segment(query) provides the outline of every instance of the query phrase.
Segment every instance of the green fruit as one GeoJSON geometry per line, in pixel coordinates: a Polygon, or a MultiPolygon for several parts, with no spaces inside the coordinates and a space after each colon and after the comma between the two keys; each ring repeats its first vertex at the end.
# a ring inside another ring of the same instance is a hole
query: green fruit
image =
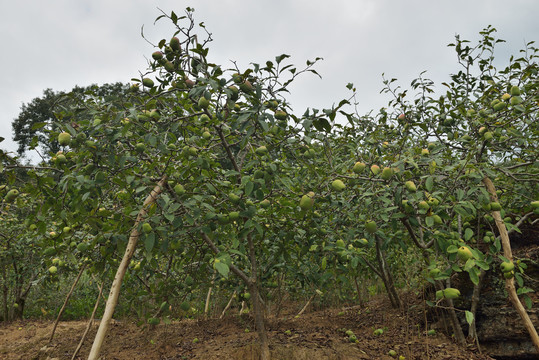
{"type": "Polygon", "coordinates": [[[447,288],[443,290],[443,297],[447,299],[455,299],[459,297],[460,296],[460,292],[458,289],[452,288],[447,288]]]}
{"type": "Polygon", "coordinates": [[[377,226],[376,222],[371,220],[366,222],[365,227],[367,232],[372,234],[376,232],[377,230],[377,226]]]}
{"type": "Polygon", "coordinates": [[[379,166],[374,164],[374,165],[371,166],[371,171],[374,175],[378,175],[380,172],[380,168],[379,166]]]}
{"type": "Polygon", "coordinates": [[[345,189],[346,185],[344,184],[342,180],[336,179],[338,180],[334,180],[331,184],[332,188],[337,191],[341,191],[345,189]]]}
{"type": "Polygon", "coordinates": [[[147,321],[149,325],[153,325],[154,326],[159,324],[160,323],[160,319],[158,318],[149,318],[147,321]]]}
{"type": "Polygon", "coordinates": [[[231,202],[236,203],[240,200],[240,197],[237,195],[233,193],[230,193],[228,197],[231,202]]]}
{"type": "Polygon", "coordinates": [[[198,102],[198,106],[202,109],[206,109],[208,108],[210,104],[209,100],[204,97],[201,97],[198,102]]]}
{"type": "Polygon", "coordinates": [[[145,151],[146,147],[144,143],[137,143],[135,147],[136,151],[139,153],[143,153],[145,151]]]}
{"type": "Polygon", "coordinates": [[[511,96],[510,103],[513,107],[514,106],[521,104],[523,101],[523,99],[519,96],[513,96],[512,98],[511,96]]]}
{"type": "Polygon", "coordinates": [[[483,138],[488,141],[492,139],[493,137],[493,133],[489,131],[488,131],[483,134],[483,138]]]}
{"type": "Polygon", "coordinates": [[[240,216],[239,212],[235,211],[228,213],[228,216],[230,220],[230,221],[234,221],[238,219],[239,219],[239,214],[240,216]]]}
{"type": "Polygon", "coordinates": [[[70,234],[72,229],[70,228],[72,227],[67,226],[65,227],[64,227],[62,232],[65,234],[70,234]]]}
{"type": "Polygon", "coordinates": [[[19,195],[19,191],[16,189],[11,189],[5,196],[6,203],[7,202],[13,202],[19,195]]]}
{"type": "Polygon", "coordinates": [[[70,144],[71,140],[71,136],[70,134],[66,132],[63,132],[58,135],[58,143],[62,146],[67,146],[70,144]]]}
{"type": "Polygon", "coordinates": [[[152,54],[152,58],[155,60],[161,60],[163,57],[163,53],[161,51],[157,51],[153,53],[152,54]]]}
{"type": "Polygon", "coordinates": [[[500,202],[491,202],[490,205],[492,211],[500,211],[502,208],[500,204],[498,203],[500,202]]]}
{"type": "Polygon", "coordinates": [[[262,146],[258,147],[255,151],[256,154],[262,156],[268,153],[268,150],[266,146],[262,146]]]}
{"type": "Polygon", "coordinates": [[[340,248],[344,248],[345,246],[345,244],[343,240],[341,239],[340,239],[336,241],[336,246],[340,248]]]}
{"type": "Polygon", "coordinates": [[[228,224],[230,219],[229,219],[228,215],[220,214],[218,214],[217,217],[218,222],[223,225],[228,224]]]}
{"type": "Polygon", "coordinates": [[[152,231],[152,227],[149,223],[145,223],[142,225],[142,229],[144,233],[150,233],[152,231]]]}
{"type": "Polygon", "coordinates": [[[58,270],[56,266],[50,266],[48,270],[50,274],[54,274],[57,273],[57,269],[58,270]]]}
{"type": "Polygon", "coordinates": [[[364,163],[360,162],[356,162],[353,167],[353,172],[357,174],[362,172],[365,169],[366,165],[364,163]]]}
{"type": "Polygon", "coordinates": [[[369,243],[367,239],[363,238],[362,238],[358,240],[360,244],[364,246],[367,245],[369,244],[367,243],[369,243]]]}
{"type": "Polygon", "coordinates": [[[179,51],[180,49],[180,40],[176,37],[172,37],[169,43],[170,48],[175,51],[179,51]]]}
{"type": "Polygon", "coordinates": [[[381,176],[382,179],[387,181],[388,180],[393,176],[393,172],[394,173],[392,168],[385,167],[382,171],[381,176]]]}
{"type": "Polygon", "coordinates": [[[65,164],[67,161],[67,159],[65,155],[63,154],[58,154],[56,157],[56,162],[58,165],[65,164]]]}
{"type": "Polygon", "coordinates": [[[421,151],[421,155],[424,156],[426,156],[430,154],[429,150],[427,149],[422,149],[421,151]]]}
{"type": "Polygon", "coordinates": [[[265,199],[260,202],[260,206],[263,208],[269,208],[271,204],[270,200],[269,199],[265,199]]]}
{"type": "Polygon", "coordinates": [[[186,191],[185,190],[184,186],[180,184],[176,184],[178,185],[175,185],[174,190],[177,195],[181,195],[185,194],[186,191]]]}
{"type": "Polygon", "coordinates": [[[88,250],[89,246],[87,243],[83,242],[82,242],[77,245],[77,250],[80,252],[84,252],[88,250]]]}
{"type": "Polygon", "coordinates": [[[154,81],[152,79],[148,78],[144,78],[142,81],[143,86],[150,88],[153,88],[154,86],[154,81]]]}
{"type": "Polygon", "coordinates": [[[515,267],[513,262],[504,262],[506,261],[502,262],[500,266],[501,270],[503,273],[510,272],[513,270],[514,270],[515,267]]]}
{"type": "Polygon", "coordinates": [[[431,329],[427,331],[427,335],[432,336],[436,334],[436,330],[432,329],[431,329]]]}
{"type": "Polygon", "coordinates": [[[164,67],[166,71],[170,72],[174,72],[175,68],[174,64],[172,62],[168,61],[167,60],[164,64],[164,67]]]}
{"type": "Polygon", "coordinates": [[[443,224],[443,222],[440,216],[438,215],[433,215],[433,219],[435,224],[439,225],[443,224]]]}
{"type": "Polygon", "coordinates": [[[510,99],[511,97],[512,96],[508,93],[504,93],[501,97],[502,100],[506,101],[510,99]]]}
{"type": "Polygon", "coordinates": [[[314,201],[311,197],[307,195],[303,195],[300,201],[300,207],[303,211],[307,211],[309,210],[313,207],[314,201]]]}
{"type": "Polygon", "coordinates": [[[533,201],[530,203],[533,209],[538,209],[539,207],[539,201],[533,201]]]}
{"type": "Polygon", "coordinates": [[[506,107],[506,103],[504,102],[500,102],[498,103],[493,106],[493,110],[497,112],[500,111],[504,110],[506,107]]]}
{"type": "Polygon", "coordinates": [[[50,248],[47,248],[43,251],[43,255],[46,256],[52,256],[56,254],[57,252],[57,250],[53,247],[48,247],[50,248]]]}
{"type": "Polygon", "coordinates": [[[429,204],[425,201],[423,200],[418,203],[418,207],[423,210],[428,210],[430,208],[429,204]]]}
{"type": "Polygon", "coordinates": [[[202,137],[206,140],[209,140],[211,137],[211,133],[209,131],[205,131],[202,133],[202,137]]]}
{"type": "Polygon", "coordinates": [[[514,271],[507,271],[509,272],[504,272],[503,275],[505,279],[510,279],[514,277],[514,271]]]}
{"type": "Polygon", "coordinates": [[[417,191],[417,188],[413,181],[406,181],[405,183],[405,187],[406,187],[408,191],[413,192],[417,191]]]}
{"type": "Polygon", "coordinates": [[[251,93],[254,89],[253,85],[247,80],[244,81],[244,82],[239,85],[240,89],[244,92],[247,93],[251,93]]]}
{"type": "Polygon", "coordinates": [[[395,350],[390,350],[388,353],[389,356],[396,358],[397,356],[397,354],[395,350]]]}
{"type": "Polygon", "coordinates": [[[457,251],[457,255],[460,260],[465,261],[466,261],[474,256],[473,255],[469,247],[465,246],[461,246],[457,251]]]}
{"type": "Polygon", "coordinates": [[[277,120],[286,120],[288,116],[288,115],[285,111],[281,110],[276,110],[274,116],[277,120]]]}
{"type": "Polygon", "coordinates": [[[188,150],[189,155],[194,156],[196,156],[198,152],[197,148],[193,147],[189,147],[188,150]]]}
{"type": "Polygon", "coordinates": [[[521,95],[521,92],[519,87],[517,86],[512,86],[510,90],[510,94],[513,96],[517,96],[521,95]]]}

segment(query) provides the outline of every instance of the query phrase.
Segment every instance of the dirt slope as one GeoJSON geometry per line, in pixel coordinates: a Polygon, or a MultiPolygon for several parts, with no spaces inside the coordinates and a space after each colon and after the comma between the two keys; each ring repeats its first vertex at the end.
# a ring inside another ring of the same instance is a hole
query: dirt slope
{"type": "MultiPolygon", "coordinates": [[[[407,314],[397,310],[388,310],[388,304],[383,300],[370,302],[365,308],[355,307],[306,313],[297,319],[293,316],[268,319],[268,325],[273,359],[306,359],[310,360],[335,359],[393,359],[387,353],[392,350],[406,359],[492,359],[469,349],[463,349],[454,344],[451,339],[438,332],[434,335],[426,335],[422,305],[411,306],[407,314]],[[352,330],[359,342],[351,343],[345,330],[352,330]],[[374,335],[375,329],[383,329],[382,335],[374,335]]],[[[102,360],[152,359],[257,359],[257,337],[251,317],[246,316],[231,316],[227,319],[187,320],[166,325],[159,325],[153,328],[141,328],[129,321],[115,322],[111,327],[102,352],[102,360]]],[[[86,326],[84,322],[64,322],[60,324],[53,344],[44,350],[53,322],[25,321],[11,324],[0,324],[0,359],[70,359],[86,326]]],[[[93,326],[89,337],[77,359],[86,359],[98,323],[93,326]]]]}

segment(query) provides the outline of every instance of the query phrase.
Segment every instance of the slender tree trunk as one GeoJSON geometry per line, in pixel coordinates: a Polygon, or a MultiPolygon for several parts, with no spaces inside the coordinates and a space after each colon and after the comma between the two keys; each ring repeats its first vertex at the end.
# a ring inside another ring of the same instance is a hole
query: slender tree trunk
{"type": "Polygon", "coordinates": [[[204,313],[205,317],[208,317],[208,315],[210,304],[211,295],[216,276],[214,272],[210,286],[207,293],[205,304],[204,313]]]}
{"type": "Polygon", "coordinates": [[[89,355],[88,360],[97,360],[113,314],[117,304],[122,282],[129,265],[129,263],[135,251],[140,234],[138,230],[139,225],[145,217],[149,206],[153,204],[162,191],[166,183],[166,176],[164,176],[154,188],[145,200],[133,226],[125,252],[112,284],[104,313],[89,355]]]}
{"type": "Polygon", "coordinates": [[[251,276],[249,284],[249,288],[251,293],[251,298],[253,302],[253,309],[255,317],[255,322],[259,336],[261,352],[261,360],[270,360],[269,344],[265,327],[263,309],[259,297],[257,267],[255,249],[251,233],[247,237],[248,241],[249,251],[251,266],[251,276]]]}
{"type": "Polygon", "coordinates": [[[92,313],[84,333],[82,336],[80,341],[72,356],[71,360],[75,359],[83,344],[90,329],[95,317],[95,315],[99,306],[100,300],[104,287],[104,282],[100,285],[98,284],[99,293],[96,300],[92,313]]]}
{"type": "Polygon", "coordinates": [[[392,277],[389,270],[383,253],[381,247],[381,239],[379,236],[375,236],[376,238],[376,252],[380,270],[382,280],[387,291],[393,308],[401,308],[402,304],[399,297],[394,285],[392,277]]]}
{"type": "Polygon", "coordinates": [[[48,343],[49,344],[52,342],[56,329],[61,317],[74,290],[87,264],[83,264],[74,282],[73,283],[71,288],[69,292],[66,297],[62,307],[59,312],[53,327],[48,343]]]}
{"type": "Polygon", "coordinates": [[[479,350],[479,343],[477,335],[476,320],[476,314],[479,302],[482,285],[484,277],[486,273],[485,270],[481,269],[477,285],[474,285],[474,289],[472,295],[470,311],[474,316],[473,322],[469,325],[468,338],[469,339],[477,342],[478,348],[479,350]]]}
{"type": "MultiPolygon", "coordinates": [[[[513,305],[523,322],[525,327],[529,333],[533,344],[539,354],[539,336],[524,307],[518,297],[515,287],[513,278],[510,278],[505,280],[505,288],[513,305]]],[[[504,255],[509,261],[513,261],[512,251],[508,234],[507,229],[499,211],[492,211],[492,216],[494,219],[500,235],[504,255]]],[[[490,195],[491,201],[496,202],[498,201],[495,187],[490,178],[485,177],[482,181],[490,195]]]]}
{"type": "Polygon", "coordinates": [[[7,275],[7,267],[5,264],[2,269],[2,273],[3,283],[2,287],[3,293],[3,312],[4,314],[3,318],[6,323],[9,319],[8,295],[9,291],[8,285],[7,280],[8,282],[7,275]]]}
{"type": "Polygon", "coordinates": [[[219,318],[220,319],[222,319],[223,318],[230,307],[232,303],[236,296],[237,292],[236,290],[235,290],[229,300],[227,304],[223,310],[219,318]]]}

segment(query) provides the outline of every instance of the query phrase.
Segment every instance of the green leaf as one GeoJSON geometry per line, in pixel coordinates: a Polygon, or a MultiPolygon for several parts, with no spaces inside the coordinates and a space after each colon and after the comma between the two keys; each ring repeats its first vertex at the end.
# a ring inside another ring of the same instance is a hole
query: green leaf
{"type": "Polygon", "coordinates": [[[218,263],[214,263],[214,267],[223,277],[228,278],[228,275],[230,270],[228,265],[222,262],[216,262],[218,263]]]}
{"type": "Polygon", "coordinates": [[[470,240],[473,236],[474,234],[472,229],[470,228],[466,228],[465,231],[464,237],[466,241],[470,240]]]}
{"type": "Polygon", "coordinates": [[[245,195],[248,196],[251,194],[254,188],[254,183],[250,181],[248,181],[245,185],[245,195]]]}
{"type": "MultiPolygon", "coordinates": [[[[476,268],[474,267],[470,269],[468,271],[470,279],[474,285],[478,285],[479,281],[479,270],[476,268]]],[[[472,259],[468,260],[469,261],[472,259]]]]}
{"type": "Polygon", "coordinates": [[[428,227],[432,227],[434,224],[434,217],[432,216],[427,216],[425,219],[426,224],[428,227]]]}
{"type": "Polygon", "coordinates": [[[150,254],[155,244],[155,235],[154,233],[150,233],[146,236],[145,241],[145,249],[147,254],[150,254]]]}
{"type": "Polygon", "coordinates": [[[433,187],[434,180],[432,176],[429,176],[426,181],[425,186],[426,190],[430,192],[432,191],[433,187]]]}
{"type": "Polygon", "coordinates": [[[465,311],[466,320],[469,325],[471,325],[473,323],[474,319],[474,314],[469,311],[465,311]]]}

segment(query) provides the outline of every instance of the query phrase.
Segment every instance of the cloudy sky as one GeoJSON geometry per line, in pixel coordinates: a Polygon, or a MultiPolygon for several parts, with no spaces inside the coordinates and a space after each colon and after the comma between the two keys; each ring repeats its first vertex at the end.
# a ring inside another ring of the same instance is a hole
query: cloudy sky
{"type": "Polygon", "coordinates": [[[447,47],[457,33],[466,39],[477,41],[479,32],[490,24],[498,30],[497,36],[508,42],[498,45],[496,55],[501,65],[506,65],[510,54],[517,54],[527,41],[539,41],[539,0],[453,0],[449,1],[417,0],[273,0],[269,1],[241,0],[155,0],[19,0],[0,2],[0,38],[4,55],[0,57],[1,78],[0,95],[0,136],[7,138],[0,146],[4,150],[15,152],[11,123],[18,114],[22,104],[42,95],[44,88],[67,91],[76,86],[117,82],[127,82],[145,68],[154,48],[140,36],[142,25],[146,37],[154,43],[170,38],[174,29],[167,21],[154,22],[161,9],[168,13],[173,10],[180,16],[188,5],[195,8],[195,21],[205,23],[214,40],[210,47],[210,61],[227,66],[234,60],[244,67],[251,62],[263,64],[281,53],[289,54],[293,63],[303,65],[307,59],[324,58],[315,68],[323,78],[305,74],[293,87],[289,98],[296,113],[303,113],[307,107],[327,108],[349,95],[346,84],[352,82],[358,89],[360,114],[384,106],[388,99],[380,94],[383,73],[389,78],[398,78],[401,85],[406,86],[423,71],[438,85],[448,79],[448,74],[459,70],[453,50],[447,47]]]}

